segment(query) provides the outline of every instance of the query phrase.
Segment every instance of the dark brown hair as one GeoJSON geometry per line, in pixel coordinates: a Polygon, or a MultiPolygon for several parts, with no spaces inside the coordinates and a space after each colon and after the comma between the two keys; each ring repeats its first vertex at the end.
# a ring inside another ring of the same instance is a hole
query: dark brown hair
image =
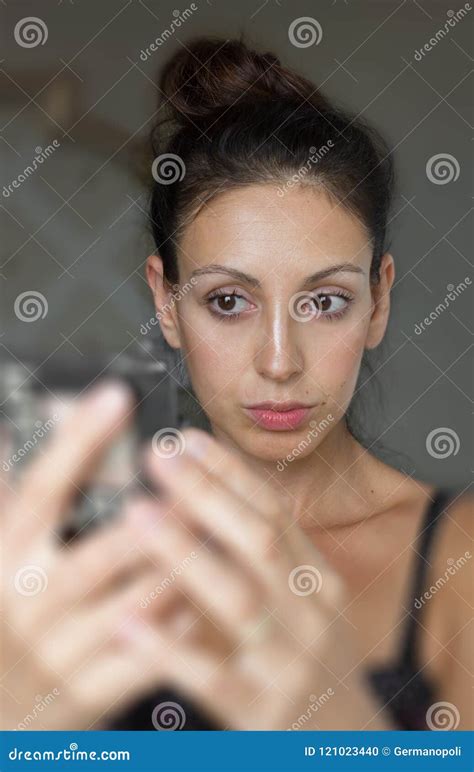
{"type": "Polygon", "coordinates": [[[387,221],[393,193],[393,166],[389,148],[376,130],[332,102],[309,81],[281,64],[275,54],[252,51],[242,40],[196,38],[173,55],[164,68],[158,83],[161,93],[159,119],[152,132],[152,149],[155,166],[150,208],[150,222],[156,247],[163,260],[165,278],[171,285],[179,281],[176,247],[183,228],[213,196],[234,187],[273,182],[281,185],[303,168],[309,168],[302,184],[323,187],[331,197],[356,216],[365,227],[373,249],[371,281],[378,282],[381,257],[387,249],[387,221]],[[330,147],[329,151],[317,156],[317,162],[308,166],[308,158],[319,149],[330,147]]]}

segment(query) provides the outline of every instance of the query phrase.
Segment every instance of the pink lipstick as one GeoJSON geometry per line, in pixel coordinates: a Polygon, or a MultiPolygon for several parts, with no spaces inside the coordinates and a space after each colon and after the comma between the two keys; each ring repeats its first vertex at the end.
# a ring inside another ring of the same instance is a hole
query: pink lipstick
{"type": "Polygon", "coordinates": [[[305,419],[309,414],[314,405],[305,405],[294,401],[278,402],[268,401],[244,407],[245,412],[256,424],[268,430],[275,431],[291,431],[298,427],[305,419]]]}

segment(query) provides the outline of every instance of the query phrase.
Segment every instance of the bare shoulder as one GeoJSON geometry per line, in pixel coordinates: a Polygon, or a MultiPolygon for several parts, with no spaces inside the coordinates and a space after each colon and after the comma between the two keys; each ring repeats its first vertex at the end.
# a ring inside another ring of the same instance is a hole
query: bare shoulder
{"type": "Polygon", "coordinates": [[[459,574],[459,581],[452,583],[458,586],[466,584],[470,587],[469,577],[474,562],[473,560],[467,572],[460,572],[460,568],[468,564],[474,556],[474,494],[470,492],[459,493],[451,499],[446,507],[444,515],[444,521],[440,529],[439,538],[433,550],[431,574],[442,569],[446,564],[450,569],[449,576],[453,578],[459,574]]]}
{"type": "Polygon", "coordinates": [[[431,554],[425,594],[421,601],[425,604],[422,614],[423,633],[421,637],[421,654],[424,665],[436,684],[438,699],[449,705],[456,719],[456,728],[470,731],[473,727],[472,683],[470,676],[473,670],[474,629],[472,609],[474,604],[474,551],[473,542],[474,498],[472,494],[463,493],[452,500],[447,507],[431,554]]]}
{"type": "Polygon", "coordinates": [[[472,609],[474,604],[474,495],[469,492],[454,497],[447,506],[432,551],[424,595],[419,601],[425,608],[425,626],[429,634],[425,636],[425,658],[432,662],[438,673],[451,671],[453,667],[457,670],[464,666],[468,671],[472,666],[473,638],[474,634],[472,609]]]}

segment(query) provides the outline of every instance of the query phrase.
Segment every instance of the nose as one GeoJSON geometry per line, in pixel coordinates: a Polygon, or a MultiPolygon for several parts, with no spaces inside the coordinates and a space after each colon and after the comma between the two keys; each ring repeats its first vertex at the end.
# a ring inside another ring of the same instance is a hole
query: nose
{"type": "Polygon", "coordinates": [[[285,381],[302,372],[303,368],[303,356],[298,344],[298,324],[294,321],[289,313],[287,304],[281,303],[270,311],[262,326],[261,335],[256,338],[255,366],[258,373],[263,377],[277,381],[285,381]]]}

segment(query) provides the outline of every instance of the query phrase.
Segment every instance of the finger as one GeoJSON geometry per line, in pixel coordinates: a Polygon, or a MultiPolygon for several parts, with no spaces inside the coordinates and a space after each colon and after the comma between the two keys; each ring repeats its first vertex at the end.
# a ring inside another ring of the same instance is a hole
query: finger
{"type": "Polygon", "coordinates": [[[149,570],[133,577],[128,582],[105,598],[102,603],[94,605],[84,605],[80,608],[69,610],[52,625],[48,631],[40,630],[35,648],[43,661],[58,672],[71,674],[85,667],[90,660],[109,648],[121,648],[126,638],[124,631],[135,619],[156,618],[169,612],[179,599],[177,587],[170,587],[167,592],[155,597],[153,594],[159,581],[156,571],[149,570]],[[153,598],[153,602],[143,608],[143,601],[153,598]]]}
{"type": "MultiPolygon", "coordinates": [[[[295,680],[307,682],[307,668],[303,669],[294,651],[285,640],[273,642],[264,648],[236,647],[233,653],[224,657],[218,652],[207,647],[199,647],[182,636],[178,642],[171,631],[148,627],[144,629],[137,628],[135,632],[137,649],[140,653],[142,664],[147,667],[145,683],[151,684],[155,679],[160,680],[165,674],[165,681],[200,706],[222,727],[238,728],[251,709],[255,698],[277,682],[289,693],[295,689],[295,680]]],[[[185,721],[179,706],[177,710],[185,721]]]]}
{"type": "Polygon", "coordinates": [[[240,457],[235,452],[231,452],[208,433],[195,428],[184,429],[183,433],[185,450],[194,458],[206,473],[217,479],[231,491],[260,512],[265,517],[282,525],[282,508],[277,494],[270,482],[257,473],[240,457]]]}
{"type": "Polygon", "coordinates": [[[193,458],[185,451],[180,457],[150,459],[150,474],[157,476],[166,492],[167,503],[175,516],[184,518],[187,522],[198,523],[203,531],[224,547],[238,564],[252,572],[266,590],[268,602],[278,607],[283,619],[293,626],[296,605],[301,619],[306,623],[317,606],[337,608],[343,602],[342,581],[302,531],[295,533],[291,545],[289,539],[283,539],[278,526],[267,521],[218,482],[214,483],[193,458]]]}
{"type": "Polygon", "coordinates": [[[330,577],[310,565],[299,565],[287,571],[271,582],[271,592],[267,598],[262,586],[249,571],[236,564],[223,553],[214,552],[212,543],[194,533],[172,513],[160,519],[157,526],[143,542],[143,551],[160,566],[169,581],[170,576],[177,583],[180,590],[199,609],[201,614],[212,617],[220,630],[234,640],[245,635],[262,621],[262,609],[265,603],[272,607],[281,626],[291,630],[294,637],[306,642],[307,647],[313,641],[319,630],[328,606],[328,600],[325,593],[318,594],[329,585],[329,599],[333,589],[330,577]]]}
{"type": "Polygon", "coordinates": [[[146,693],[167,683],[166,670],[168,647],[168,641],[143,621],[130,622],[127,628],[127,639],[121,646],[107,648],[101,656],[94,657],[74,673],[68,683],[79,710],[82,709],[84,723],[88,729],[94,728],[96,721],[109,721],[126,709],[146,693]]]}
{"type": "Polygon", "coordinates": [[[212,551],[206,544],[202,544],[180,523],[170,515],[159,523],[156,536],[147,543],[146,550],[156,557],[168,576],[174,576],[180,591],[201,609],[202,613],[213,617],[219,628],[223,628],[224,634],[238,639],[244,628],[258,616],[263,602],[262,589],[249,572],[245,572],[226,558],[212,551]]]}
{"type": "Polygon", "coordinates": [[[280,532],[276,525],[266,520],[257,512],[219,482],[210,480],[196,461],[187,454],[170,458],[156,458],[150,450],[146,459],[150,477],[161,485],[166,503],[170,510],[195,523],[231,554],[235,560],[252,569],[261,579],[268,580],[268,570],[264,570],[263,562],[276,563],[285,560],[285,556],[279,546],[280,532]]]}
{"type": "Polygon", "coordinates": [[[212,617],[223,634],[235,641],[272,639],[273,634],[277,632],[280,638],[291,636],[293,644],[299,644],[303,650],[313,644],[323,628],[327,628],[330,618],[327,598],[318,594],[322,588],[323,577],[310,566],[298,566],[296,570],[279,577],[279,582],[275,582],[270,597],[266,598],[261,586],[255,582],[252,575],[237,567],[199,542],[179,521],[170,516],[160,522],[157,528],[158,537],[149,541],[147,546],[169,576],[175,575],[178,587],[192,603],[196,603],[203,615],[212,617]],[[265,610],[266,603],[272,609],[271,613],[265,610]]]}
{"type": "Polygon", "coordinates": [[[90,534],[73,546],[59,553],[48,573],[50,583],[57,590],[53,599],[54,604],[49,613],[57,613],[59,608],[67,609],[82,603],[92,603],[100,601],[104,593],[109,592],[110,588],[123,581],[133,572],[148,567],[154,567],[156,571],[160,570],[156,556],[146,552],[142,547],[142,543],[146,544],[146,535],[153,526],[159,516],[159,511],[156,505],[151,508],[148,499],[141,497],[127,503],[119,519],[111,522],[97,531],[90,534]]]}
{"type": "MultiPolygon", "coordinates": [[[[195,645],[190,646],[177,642],[173,631],[137,622],[128,627],[128,646],[115,657],[109,656],[91,671],[87,669],[84,673],[85,681],[80,687],[96,697],[96,701],[101,704],[111,718],[143,693],[163,686],[176,688],[183,696],[195,701],[217,726],[222,726],[222,716],[229,713],[227,702],[239,692],[238,707],[248,704],[251,686],[244,683],[244,679],[235,680],[229,693],[229,681],[226,679],[227,696],[222,693],[217,701],[212,685],[217,685],[217,678],[211,679],[222,658],[212,653],[209,648],[198,649],[195,645]]],[[[176,728],[184,728],[187,716],[184,707],[176,701],[174,705],[176,728]]],[[[167,728],[160,723],[159,702],[151,718],[156,729],[167,728]]],[[[224,679],[219,671],[219,683],[223,685],[224,679]]]]}
{"type": "Polygon", "coordinates": [[[235,453],[231,453],[213,438],[209,433],[193,428],[183,430],[185,451],[193,456],[196,460],[209,480],[218,479],[244,501],[250,503],[267,518],[281,528],[281,537],[278,541],[278,546],[284,549],[284,542],[293,555],[293,566],[296,570],[301,564],[313,566],[315,574],[320,570],[325,578],[321,599],[333,605],[342,597],[342,582],[332,567],[303,531],[298,522],[285,512],[279,498],[277,489],[252,470],[247,463],[235,453]]]}
{"type": "Polygon", "coordinates": [[[25,540],[37,538],[39,533],[56,525],[60,518],[106,447],[125,425],[133,409],[133,399],[130,391],[120,382],[111,382],[95,387],[77,402],[72,410],[62,419],[62,423],[48,442],[45,453],[27,471],[14,501],[12,517],[15,523],[15,536],[23,544],[25,540]]]}

